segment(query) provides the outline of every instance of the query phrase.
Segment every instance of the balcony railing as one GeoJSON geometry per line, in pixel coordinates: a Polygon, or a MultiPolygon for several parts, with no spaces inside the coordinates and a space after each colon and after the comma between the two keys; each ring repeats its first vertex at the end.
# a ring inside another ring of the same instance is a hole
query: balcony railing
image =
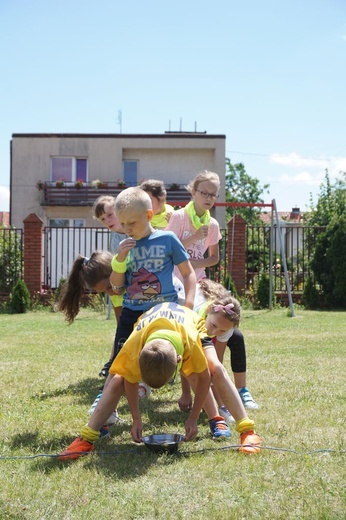
{"type": "MultiPolygon", "coordinates": [[[[42,184],[42,195],[41,205],[46,206],[52,205],[57,206],[91,206],[98,197],[102,195],[110,195],[115,196],[119,194],[122,190],[129,186],[119,186],[117,182],[106,182],[96,188],[92,183],[85,183],[80,187],[76,187],[74,183],[64,183],[64,185],[59,187],[54,183],[47,182],[42,184]]],[[[177,189],[171,189],[170,185],[166,185],[167,195],[167,202],[188,202],[191,198],[190,193],[186,190],[183,184],[177,189]]]]}

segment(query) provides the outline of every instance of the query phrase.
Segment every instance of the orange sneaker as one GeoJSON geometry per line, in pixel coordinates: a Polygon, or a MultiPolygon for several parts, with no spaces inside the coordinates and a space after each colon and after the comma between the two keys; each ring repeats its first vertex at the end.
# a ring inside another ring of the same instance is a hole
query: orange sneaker
{"type": "Polygon", "coordinates": [[[240,452],[248,454],[256,454],[260,452],[260,449],[261,439],[253,430],[249,430],[249,431],[241,433],[240,440],[241,438],[241,446],[239,449],[240,452]]]}
{"type": "Polygon", "coordinates": [[[58,457],[59,460],[71,460],[79,458],[81,456],[87,455],[90,452],[94,450],[94,445],[91,443],[79,437],[69,445],[67,449],[60,453],[58,457]]]}

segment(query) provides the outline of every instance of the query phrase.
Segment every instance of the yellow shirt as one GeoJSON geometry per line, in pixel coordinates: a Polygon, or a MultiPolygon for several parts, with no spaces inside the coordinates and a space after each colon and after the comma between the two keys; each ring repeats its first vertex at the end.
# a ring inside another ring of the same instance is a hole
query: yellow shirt
{"type": "Polygon", "coordinates": [[[169,336],[169,331],[173,331],[178,332],[182,340],[184,346],[183,359],[181,369],[184,375],[188,376],[193,373],[202,373],[208,366],[202,347],[202,338],[208,337],[204,320],[193,311],[183,306],[170,302],[157,305],[140,316],[135,325],[132,333],[127,340],[119,353],[115,359],[110,369],[110,374],[118,374],[122,376],[131,383],[135,383],[141,380],[141,375],[139,365],[139,355],[147,340],[150,335],[159,330],[165,330],[169,336]]]}
{"type": "Polygon", "coordinates": [[[121,307],[123,303],[123,295],[111,295],[110,298],[112,303],[114,307],[121,307]]]}

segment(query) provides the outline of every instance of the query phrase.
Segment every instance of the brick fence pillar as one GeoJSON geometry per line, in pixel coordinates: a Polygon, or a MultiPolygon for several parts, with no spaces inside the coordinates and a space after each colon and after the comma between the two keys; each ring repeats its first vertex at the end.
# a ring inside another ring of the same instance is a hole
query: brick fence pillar
{"type": "Polygon", "coordinates": [[[24,225],[24,281],[31,295],[42,290],[42,255],[43,251],[42,240],[43,222],[36,214],[32,213],[23,221],[24,225]]]}
{"type": "Polygon", "coordinates": [[[227,246],[228,260],[228,271],[235,284],[238,295],[243,295],[245,291],[246,260],[246,221],[239,215],[235,215],[228,223],[228,242],[227,246]]]}

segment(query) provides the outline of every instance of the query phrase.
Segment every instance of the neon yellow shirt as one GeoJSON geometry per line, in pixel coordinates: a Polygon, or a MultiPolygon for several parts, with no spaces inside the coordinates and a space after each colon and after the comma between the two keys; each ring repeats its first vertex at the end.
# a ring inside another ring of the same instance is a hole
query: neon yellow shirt
{"type": "Polygon", "coordinates": [[[119,374],[131,383],[135,383],[141,380],[141,375],[139,365],[139,355],[149,336],[159,330],[164,330],[167,336],[171,330],[174,338],[178,332],[183,344],[183,359],[181,369],[184,375],[188,376],[193,373],[202,373],[208,366],[202,347],[202,339],[208,336],[205,327],[204,320],[193,311],[183,306],[170,302],[157,305],[140,316],[135,325],[133,331],[125,343],[120,352],[115,359],[110,369],[110,374],[119,374]]]}
{"type": "Polygon", "coordinates": [[[114,307],[121,307],[123,303],[123,295],[111,295],[110,298],[112,303],[114,307]]]}

